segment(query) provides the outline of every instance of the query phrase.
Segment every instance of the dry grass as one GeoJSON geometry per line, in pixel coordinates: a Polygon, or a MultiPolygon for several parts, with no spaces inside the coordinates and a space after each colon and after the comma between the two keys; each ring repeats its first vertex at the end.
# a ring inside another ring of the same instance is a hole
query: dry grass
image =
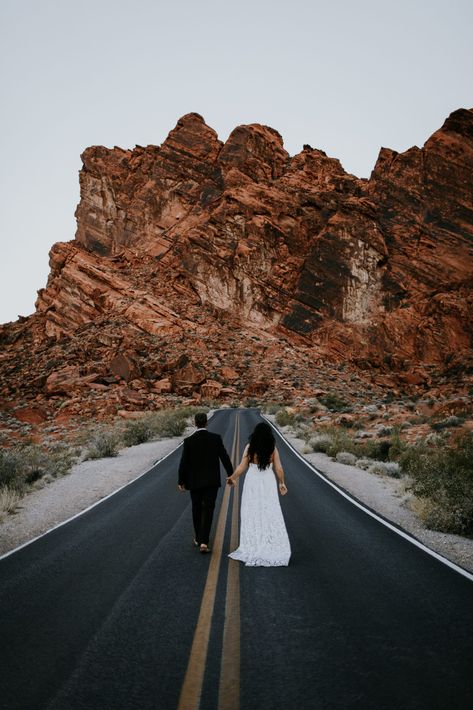
{"type": "Polygon", "coordinates": [[[110,431],[102,430],[96,432],[89,441],[85,453],[85,459],[97,459],[118,456],[119,439],[115,431],[110,431]]]}
{"type": "Polygon", "coordinates": [[[22,495],[16,491],[11,489],[4,485],[0,490],[0,522],[4,519],[5,514],[10,514],[15,513],[20,503],[22,495]]]}

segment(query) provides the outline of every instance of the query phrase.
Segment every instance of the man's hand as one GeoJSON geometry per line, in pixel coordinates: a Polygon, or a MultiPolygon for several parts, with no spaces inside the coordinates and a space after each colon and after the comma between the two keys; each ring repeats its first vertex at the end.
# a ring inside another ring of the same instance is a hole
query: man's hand
{"type": "Polygon", "coordinates": [[[229,476],[227,479],[227,485],[232,486],[234,485],[235,481],[232,476],[229,476]]]}
{"type": "Polygon", "coordinates": [[[178,484],[178,490],[181,492],[185,492],[186,490],[185,486],[180,484],[178,484]]]}

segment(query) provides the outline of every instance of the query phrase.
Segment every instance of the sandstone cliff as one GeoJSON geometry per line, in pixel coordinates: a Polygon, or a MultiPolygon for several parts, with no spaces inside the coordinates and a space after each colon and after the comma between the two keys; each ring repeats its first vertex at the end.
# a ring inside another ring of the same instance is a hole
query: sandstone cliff
{"type": "Polygon", "coordinates": [[[57,399],[64,418],[85,410],[112,414],[120,407],[137,409],[158,406],[177,396],[234,400],[253,395],[270,399],[311,396],[330,379],[356,392],[360,380],[395,390],[411,385],[425,391],[434,386],[462,387],[468,380],[472,362],[473,240],[473,110],[459,109],[420,148],[414,147],[401,154],[383,147],[369,181],[346,173],[339,161],[307,145],[296,157],[289,156],[277,131],[258,124],[239,126],[224,144],[197,113],[182,117],[161,146],[121,148],[90,147],[83,152],[76,239],[52,246],[47,287],[39,291],[34,315],[0,327],[2,406],[35,420],[57,399]]]}

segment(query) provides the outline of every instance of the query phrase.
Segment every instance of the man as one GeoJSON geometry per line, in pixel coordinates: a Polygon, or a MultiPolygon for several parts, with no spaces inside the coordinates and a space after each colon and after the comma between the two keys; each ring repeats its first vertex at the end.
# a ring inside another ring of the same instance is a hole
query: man
{"type": "Polygon", "coordinates": [[[195,532],[194,544],[199,547],[201,553],[211,552],[208,543],[218,489],[221,485],[220,476],[220,460],[229,476],[233,474],[233,467],[220,435],[207,431],[207,417],[205,413],[196,413],[195,418],[196,431],[184,440],[182,454],[179,467],[178,487],[180,491],[189,490],[191,495],[193,521],[195,532]]]}

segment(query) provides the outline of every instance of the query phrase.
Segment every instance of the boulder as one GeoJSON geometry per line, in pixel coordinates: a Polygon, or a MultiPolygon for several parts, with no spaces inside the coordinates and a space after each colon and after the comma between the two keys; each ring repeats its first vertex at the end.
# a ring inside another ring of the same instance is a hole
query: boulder
{"type": "Polygon", "coordinates": [[[20,409],[15,410],[14,413],[15,418],[25,423],[34,424],[40,424],[47,420],[47,412],[43,408],[35,406],[28,406],[20,409]]]}
{"type": "Polygon", "coordinates": [[[212,380],[206,380],[200,387],[200,394],[205,398],[217,398],[220,394],[222,390],[222,384],[216,381],[212,380]]]}
{"type": "Polygon", "coordinates": [[[110,371],[115,375],[128,382],[141,375],[139,366],[135,358],[129,353],[123,352],[119,352],[110,360],[110,371]]]}
{"type": "Polygon", "coordinates": [[[170,393],[172,390],[172,384],[170,378],[163,378],[163,379],[153,382],[152,386],[157,392],[162,393],[170,393]]]}

